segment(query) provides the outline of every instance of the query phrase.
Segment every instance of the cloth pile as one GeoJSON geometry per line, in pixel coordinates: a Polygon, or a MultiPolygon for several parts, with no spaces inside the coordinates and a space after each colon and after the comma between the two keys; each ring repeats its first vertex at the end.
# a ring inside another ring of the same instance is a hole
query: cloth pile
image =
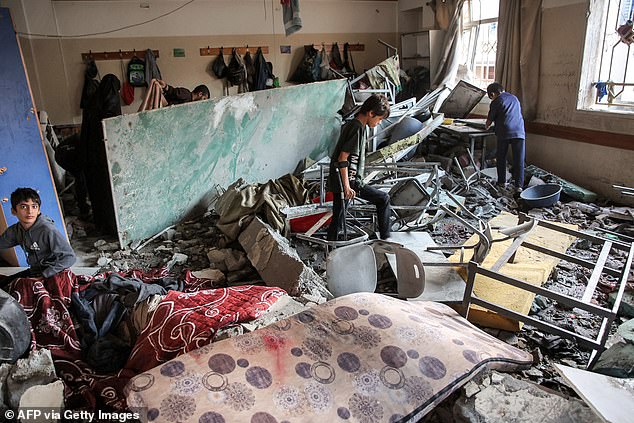
{"type": "Polygon", "coordinates": [[[108,409],[123,410],[127,407],[123,390],[129,379],[177,356],[211,343],[216,332],[227,325],[249,321],[258,317],[286,293],[282,289],[248,285],[231,288],[214,287],[212,280],[195,278],[188,270],[181,282],[167,276],[167,268],[145,273],[137,270],[116,274],[101,274],[92,278],[75,275],[68,269],[50,278],[19,278],[9,284],[7,290],[24,308],[31,325],[32,349],[46,348],[51,351],[57,374],[65,383],[65,405],[67,409],[108,409]]]}

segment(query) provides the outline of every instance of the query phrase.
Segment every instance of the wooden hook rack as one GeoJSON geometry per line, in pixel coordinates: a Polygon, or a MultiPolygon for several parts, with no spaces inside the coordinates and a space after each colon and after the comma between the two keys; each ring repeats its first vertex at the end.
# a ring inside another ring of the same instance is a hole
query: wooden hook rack
{"type": "MultiPolygon", "coordinates": [[[[130,59],[135,56],[141,59],[145,59],[145,50],[138,50],[140,51],[132,50],[133,51],[127,50],[121,50],[117,51],[99,52],[94,52],[90,51],[87,53],[82,53],[82,60],[86,62],[92,59],[96,61],[111,60],[117,60],[130,59]]],[[[159,50],[151,50],[156,58],[159,58],[159,50]]]]}
{"type": "Polygon", "coordinates": [[[226,46],[218,47],[209,47],[209,46],[205,48],[200,48],[200,56],[215,56],[219,55],[221,47],[224,55],[230,55],[234,47],[239,55],[244,55],[248,51],[255,53],[259,47],[264,55],[269,53],[269,46],[255,46],[233,47],[224,47],[226,46]]]}
{"type": "MultiPolygon", "coordinates": [[[[349,51],[365,51],[365,45],[360,43],[354,43],[356,44],[348,43],[349,45],[349,51]]],[[[315,43],[311,45],[316,49],[321,51],[322,46],[326,48],[329,51],[335,43],[315,43]]],[[[343,52],[343,47],[345,43],[337,43],[341,52],[343,52]]]]}

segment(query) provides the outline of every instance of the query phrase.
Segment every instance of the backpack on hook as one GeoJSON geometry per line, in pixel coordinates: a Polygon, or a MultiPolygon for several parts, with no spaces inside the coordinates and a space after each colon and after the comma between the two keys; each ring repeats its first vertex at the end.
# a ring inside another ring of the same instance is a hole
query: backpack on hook
{"type": "Polygon", "coordinates": [[[227,68],[224,58],[223,52],[223,48],[220,48],[218,56],[214,60],[212,64],[212,71],[217,78],[221,79],[225,77],[227,68]]]}

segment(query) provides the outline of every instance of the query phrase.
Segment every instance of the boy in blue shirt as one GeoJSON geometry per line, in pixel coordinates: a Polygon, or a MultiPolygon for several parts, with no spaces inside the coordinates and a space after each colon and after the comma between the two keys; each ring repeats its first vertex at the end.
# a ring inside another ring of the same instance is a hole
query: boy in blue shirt
{"type": "Polygon", "coordinates": [[[494,128],[497,139],[497,154],[496,159],[497,163],[498,185],[505,186],[506,182],[506,158],[509,145],[511,146],[513,155],[513,178],[516,191],[520,193],[524,185],[525,136],[524,122],[521,109],[520,103],[516,96],[506,92],[501,84],[496,82],[491,84],[487,87],[488,97],[492,100],[486,123],[486,129],[489,129],[492,123],[496,123],[494,128]]]}
{"type": "MultiPolygon", "coordinates": [[[[18,218],[18,223],[10,226],[0,237],[0,249],[5,249],[20,245],[27,256],[27,260],[30,269],[11,276],[10,281],[19,277],[35,277],[41,275],[47,278],[51,277],[74,264],[76,259],[74,252],[66,239],[55,227],[52,219],[40,213],[41,200],[39,194],[31,188],[18,188],[11,195],[11,213],[18,218]]],[[[9,282],[5,280],[5,284],[9,282]]]]}

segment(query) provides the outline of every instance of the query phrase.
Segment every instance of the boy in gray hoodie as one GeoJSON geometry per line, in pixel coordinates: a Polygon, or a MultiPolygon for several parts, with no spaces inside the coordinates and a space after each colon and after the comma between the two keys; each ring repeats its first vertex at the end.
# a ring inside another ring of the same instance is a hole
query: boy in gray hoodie
{"type": "Polygon", "coordinates": [[[40,213],[41,200],[39,194],[31,188],[18,188],[11,195],[12,214],[17,217],[19,222],[9,227],[0,237],[0,249],[5,249],[20,245],[27,257],[27,261],[30,267],[27,271],[11,276],[12,280],[18,277],[33,277],[41,275],[47,278],[51,277],[74,264],[76,260],[75,254],[65,237],[56,229],[51,218],[40,213]]]}

